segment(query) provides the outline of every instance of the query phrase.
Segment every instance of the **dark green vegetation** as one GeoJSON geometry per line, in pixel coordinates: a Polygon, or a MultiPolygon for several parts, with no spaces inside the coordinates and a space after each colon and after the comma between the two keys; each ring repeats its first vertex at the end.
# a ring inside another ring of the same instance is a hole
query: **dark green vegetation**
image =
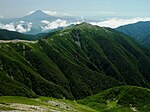
{"type": "Polygon", "coordinates": [[[16,32],[12,31],[4,30],[5,29],[0,29],[0,40],[18,40],[16,39],[21,40],[37,40],[41,38],[47,34],[42,33],[44,34],[32,35],[28,35],[16,32]]]}
{"type": "Polygon", "coordinates": [[[12,31],[4,30],[5,29],[0,29],[0,40],[12,40],[16,39],[25,40],[30,40],[31,39],[32,41],[33,37],[32,35],[27,35],[16,32],[12,31]]]}
{"type": "Polygon", "coordinates": [[[78,102],[88,106],[101,112],[131,112],[135,111],[144,112],[149,112],[150,110],[150,90],[148,89],[143,88],[139,87],[127,86],[123,86],[121,87],[117,87],[113,88],[100,92],[100,93],[93,96],[91,96],[79,101],[78,102]]]}
{"type": "Polygon", "coordinates": [[[146,35],[139,39],[140,42],[144,45],[150,48],[150,34],[149,34],[147,35],[146,35]]]}
{"type": "Polygon", "coordinates": [[[82,24],[65,28],[61,30],[48,34],[45,38],[38,41],[12,42],[5,43],[1,42],[0,45],[0,87],[0,95],[23,96],[31,97],[44,96],[50,96],[58,98],[77,99],[81,99],[86,97],[100,92],[107,89],[115,86],[126,85],[131,85],[145,87],[150,88],[150,71],[149,67],[150,63],[150,51],[144,48],[125,35],[109,28],[103,28],[84,23],[82,24]]]}
{"type": "Polygon", "coordinates": [[[140,22],[133,24],[131,24],[119,27],[115,30],[117,30],[126,34],[132,37],[137,40],[144,45],[150,47],[150,22],[148,21],[146,22],[140,22]]]}

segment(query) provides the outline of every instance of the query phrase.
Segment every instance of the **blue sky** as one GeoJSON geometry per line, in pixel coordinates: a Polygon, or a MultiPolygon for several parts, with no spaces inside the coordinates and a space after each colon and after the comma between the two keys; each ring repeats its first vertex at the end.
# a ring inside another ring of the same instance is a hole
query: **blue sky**
{"type": "Polygon", "coordinates": [[[101,17],[120,17],[124,18],[131,17],[150,17],[149,13],[150,11],[150,1],[148,0],[0,0],[0,15],[10,18],[11,17],[21,17],[27,14],[28,12],[36,10],[48,10],[53,11],[67,13],[76,16],[82,16],[95,19],[101,17]]]}

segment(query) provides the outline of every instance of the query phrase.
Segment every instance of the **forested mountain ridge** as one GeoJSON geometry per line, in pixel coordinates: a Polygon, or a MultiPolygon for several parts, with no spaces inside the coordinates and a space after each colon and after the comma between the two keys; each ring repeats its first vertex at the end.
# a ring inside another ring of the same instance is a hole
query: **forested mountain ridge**
{"type": "Polygon", "coordinates": [[[129,24],[127,25],[121,26],[115,29],[126,34],[130,36],[142,44],[148,47],[150,47],[150,22],[148,21],[144,22],[138,22],[133,24],[129,24]]]}
{"type": "Polygon", "coordinates": [[[149,74],[150,72],[149,68],[150,62],[150,51],[142,46],[135,42],[127,36],[123,34],[109,28],[105,28],[91,25],[86,23],[83,23],[78,25],[67,27],[61,30],[51,33],[49,33],[46,37],[35,42],[18,42],[14,43],[10,42],[6,43],[0,42],[0,61],[1,83],[3,83],[0,87],[0,95],[16,95],[21,96],[36,97],[37,95],[44,96],[50,96],[60,98],[64,97],[68,99],[81,99],[87,96],[98,93],[106,89],[116,86],[125,85],[129,85],[140,86],[150,88],[150,78],[149,74]]]}

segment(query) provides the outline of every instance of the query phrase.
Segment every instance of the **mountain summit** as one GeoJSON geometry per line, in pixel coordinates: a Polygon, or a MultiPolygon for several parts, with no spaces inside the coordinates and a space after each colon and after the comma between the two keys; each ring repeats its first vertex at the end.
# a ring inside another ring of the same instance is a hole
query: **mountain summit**
{"type": "Polygon", "coordinates": [[[41,10],[36,10],[38,11],[35,11],[32,13],[28,15],[31,15],[34,16],[32,15],[37,16],[49,16],[49,15],[45,13],[41,10]]]}
{"type": "Polygon", "coordinates": [[[56,17],[51,16],[45,13],[41,10],[38,10],[34,12],[29,15],[28,15],[22,18],[24,19],[27,20],[25,19],[32,21],[37,20],[41,19],[39,20],[44,19],[56,19],[56,17]]]}
{"type": "MultiPolygon", "coordinates": [[[[50,15],[46,14],[45,11],[39,10],[37,10],[30,14],[20,18],[3,19],[0,20],[2,21],[0,21],[2,25],[1,24],[1,29],[4,29],[12,31],[16,31],[22,33],[28,34],[35,35],[39,33],[45,33],[51,31],[53,29],[59,28],[60,27],[64,27],[70,25],[71,23],[75,23],[73,24],[80,22],[78,21],[82,21],[80,19],[73,16],[67,16],[67,15],[62,16],[58,17],[60,16],[50,15]],[[7,26],[11,26],[12,27],[7,27],[7,26]]],[[[60,13],[59,13],[60,15],[62,14],[60,13]]]]}

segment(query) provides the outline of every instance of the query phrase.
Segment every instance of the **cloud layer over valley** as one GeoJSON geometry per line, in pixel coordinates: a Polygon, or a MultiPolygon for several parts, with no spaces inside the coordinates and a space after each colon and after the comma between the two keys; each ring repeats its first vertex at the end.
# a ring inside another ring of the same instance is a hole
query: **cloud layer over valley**
{"type": "Polygon", "coordinates": [[[113,18],[109,19],[99,22],[89,22],[93,25],[97,25],[103,27],[117,28],[118,27],[124,25],[135,23],[141,21],[150,21],[150,18],[141,18],[137,17],[137,18],[121,19],[117,18],[113,18]]]}
{"type": "Polygon", "coordinates": [[[28,19],[24,20],[22,19],[26,17],[26,16],[22,18],[17,18],[17,20],[12,19],[11,22],[3,22],[3,20],[6,21],[5,19],[0,19],[0,29],[6,29],[12,31],[16,31],[22,33],[32,32],[33,29],[34,31],[30,34],[35,34],[44,32],[48,32],[49,30],[56,29],[60,27],[66,27],[73,24],[73,25],[78,24],[79,24],[84,21],[91,24],[94,25],[100,26],[101,27],[105,27],[116,28],[123,25],[135,23],[141,21],[150,21],[150,18],[147,17],[143,18],[138,17],[136,18],[111,18],[103,20],[100,20],[103,18],[99,18],[99,21],[89,20],[85,19],[85,20],[82,19],[84,18],[79,19],[75,17],[70,15],[70,14],[58,12],[52,11],[32,11],[27,15],[28,19]],[[33,20],[32,22],[29,20],[35,17],[34,13],[36,13],[36,16],[40,16],[38,18],[38,20],[33,20]],[[45,15],[49,18],[42,18],[44,14],[45,15]]]}
{"type": "Polygon", "coordinates": [[[30,31],[32,27],[32,23],[31,22],[27,22],[21,21],[20,22],[16,22],[16,23],[13,22],[8,24],[4,24],[0,23],[0,29],[4,29],[12,31],[16,31],[22,33],[24,33],[30,31]]]}
{"type": "Polygon", "coordinates": [[[80,24],[81,22],[80,21],[74,22],[68,22],[65,20],[57,19],[56,21],[52,21],[52,22],[45,20],[41,21],[43,24],[43,26],[41,26],[42,30],[45,31],[59,28],[60,27],[66,27],[71,25],[80,24]]]}

